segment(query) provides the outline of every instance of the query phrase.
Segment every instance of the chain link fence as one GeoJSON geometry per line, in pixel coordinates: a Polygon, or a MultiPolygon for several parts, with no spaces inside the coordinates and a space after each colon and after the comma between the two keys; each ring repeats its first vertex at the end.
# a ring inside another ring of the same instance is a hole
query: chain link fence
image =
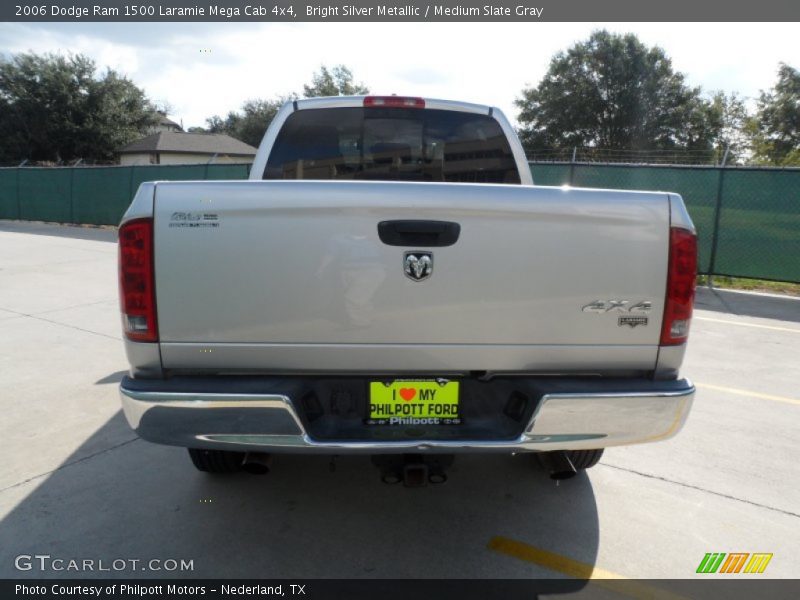
{"type": "Polygon", "coordinates": [[[646,150],[616,149],[577,146],[572,148],[535,149],[527,151],[528,160],[533,163],[555,162],[600,163],[623,163],[639,165],[651,165],[655,164],[674,165],[717,165],[728,157],[725,148],[718,148],[711,150],[688,150],[683,148],[646,150]]]}
{"type": "MultiPolygon", "coordinates": [[[[531,168],[536,185],[546,185],[635,190],[662,190],[681,194],[698,229],[699,241],[699,269],[700,273],[800,283],[800,169],[753,168],[743,167],[630,165],[569,162],[531,162],[531,168]]],[[[0,168],[0,218],[116,226],[141,182],[159,180],[246,179],[249,164],[200,165],[106,167],[0,168]]]]}
{"type": "Polygon", "coordinates": [[[249,173],[250,164],[199,164],[195,165],[126,166],[98,167],[66,167],[44,168],[36,167],[0,168],[0,219],[13,219],[67,223],[102,225],[117,225],[139,186],[143,181],[226,179],[246,179],[249,173]]]}
{"type": "Polygon", "coordinates": [[[660,190],[681,194],[698,231],[699,271],[704,274],[793,282],[800,282],[800,169],[748,167],[627,165],[616,164],[531,162],[534,182],[538,185],[548,185],[633,190],[660,190]]]}

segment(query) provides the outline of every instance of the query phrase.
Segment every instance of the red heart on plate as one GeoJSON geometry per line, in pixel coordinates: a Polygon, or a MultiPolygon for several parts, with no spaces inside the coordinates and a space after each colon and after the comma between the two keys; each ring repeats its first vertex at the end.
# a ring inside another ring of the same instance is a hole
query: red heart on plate
{"type": "Polygon", "coordinates": [[[407,402],[414,398],[416,394],[416,390],[412,388],[400,388],[399,392],[402,399],[407,402]]]}

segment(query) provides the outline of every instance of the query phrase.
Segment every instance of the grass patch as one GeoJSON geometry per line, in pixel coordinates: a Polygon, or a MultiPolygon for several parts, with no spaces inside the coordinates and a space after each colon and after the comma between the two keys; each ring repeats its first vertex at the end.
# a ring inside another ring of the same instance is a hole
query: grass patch
{"type": "MultiPolygon", "coordinates": [[[[800,297],[800,284],[787,282],[780,282],[715,275],[713,278],[713,286],[719,288],[783,294],[800,297]]],[[[704,286],[708,285],[708,276],[704,275],[700,275],[697,279],[697,284],[704,286]]]]}

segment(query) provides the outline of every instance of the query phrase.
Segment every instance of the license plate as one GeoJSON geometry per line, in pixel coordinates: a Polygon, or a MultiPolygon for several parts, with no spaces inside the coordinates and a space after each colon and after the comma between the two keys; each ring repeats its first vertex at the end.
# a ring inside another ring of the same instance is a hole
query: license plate
{"type": "Polygon", "coordinates": [[[370,381],[368,425],[456,425],[461,422],[459,412],[459,382],[443,380],[397,380],[390,382],[370,381]]]}

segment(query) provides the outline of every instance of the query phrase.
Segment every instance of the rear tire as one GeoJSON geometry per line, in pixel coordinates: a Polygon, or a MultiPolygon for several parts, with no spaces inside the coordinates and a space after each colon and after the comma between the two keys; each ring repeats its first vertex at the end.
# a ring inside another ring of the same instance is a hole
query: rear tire
{"type": "Polygon", "coordinates": [[[238,472],[242,470],[242,464],[244,457],[244,453],[230,451],[187,448],[193,464],[198,470],[203,472],[221,474],[238,472]]]}
{"type": "Polygon", "coordinates": [[[596,465],[603,455],[603,449],[597,449],[593,450],[586,450],[566,451],[566,453],[576,470],[581,470],[590,468],[596,465]]]}

